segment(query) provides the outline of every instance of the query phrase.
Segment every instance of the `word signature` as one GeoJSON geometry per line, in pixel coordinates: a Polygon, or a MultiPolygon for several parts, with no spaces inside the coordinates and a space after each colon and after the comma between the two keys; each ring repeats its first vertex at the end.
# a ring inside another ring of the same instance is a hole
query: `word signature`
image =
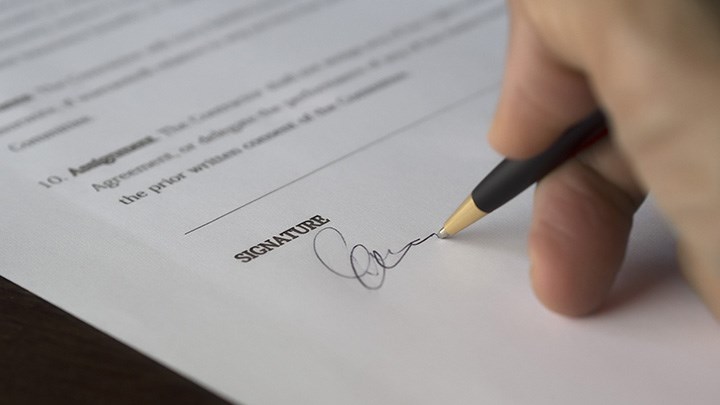
{"type": "Polygon", "coordinates": [[[313,246],[314,252],[317,258],[329,271],[338,276],[345,278],[358,280],[362,286],[370,290],[376,290],[382,287],[385,281],[387,270],[393,269],[400,264],[412,247],[422,244],[437,234],[433,233],[424,238],[419,238],[410,242],[400,249],[396,251],[388,249],[384,254],[376,250],[371,250],[362,244],[356,244],[349,248],[345,238],[339,230],[333,227],[327,227],[322,229],[314,236],[313,246]]]}

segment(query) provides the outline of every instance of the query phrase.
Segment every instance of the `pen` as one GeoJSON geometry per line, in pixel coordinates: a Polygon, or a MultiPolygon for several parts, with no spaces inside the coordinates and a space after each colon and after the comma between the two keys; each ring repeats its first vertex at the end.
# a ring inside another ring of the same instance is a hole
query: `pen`
{"type": "Polygon", "coordinates": [[[499,164],[476,186],[471,193],[447,220],[437,235],[442,239],[450,237],[506,203],[581,150],[607,134],[606,119],[601,110],[597,110],[569,128],[545,151],[531,158],[521,160],[505,159],[499,164]]]}

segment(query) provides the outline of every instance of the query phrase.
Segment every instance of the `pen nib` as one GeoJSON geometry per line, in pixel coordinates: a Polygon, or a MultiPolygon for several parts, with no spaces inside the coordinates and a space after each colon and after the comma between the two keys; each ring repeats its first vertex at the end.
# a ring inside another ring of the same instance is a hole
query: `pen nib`
{"type": "Polygon", "coordinates": [[[440,239],[445,239],[449,237],[450,235],[445,229],[444,227],[440,229],[436,234],[440,239]]]}

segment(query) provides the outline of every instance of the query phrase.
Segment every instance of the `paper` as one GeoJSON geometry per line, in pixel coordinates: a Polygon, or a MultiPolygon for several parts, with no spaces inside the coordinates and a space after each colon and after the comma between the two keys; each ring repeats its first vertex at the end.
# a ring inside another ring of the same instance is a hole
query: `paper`
{"type": "Polygon", "coordinates": [[[583,320],[568,320],[549,313],[536,302],[528,286],[525,240],[532,201],[529,192],[451,240],[437,240],[432,234],[481,177],[500,160],[483,139],[499,90],[507,33],[504,5],[501,1],[394,0],[218,1],[169,0],[92,2],[51,0],[40,2],[6,1],[0,12],[0,88],[1,274],[224,396],[245,403],[685,403],[710,403],[720,395],[715,376],[720,360],[717,325],[672,270],[671,238],[651,207],[640,212],[627,266],[629,270],[605,313],[583,320]],[[659,270],[646,294],[633,294],[646,267],[659,270]]]}

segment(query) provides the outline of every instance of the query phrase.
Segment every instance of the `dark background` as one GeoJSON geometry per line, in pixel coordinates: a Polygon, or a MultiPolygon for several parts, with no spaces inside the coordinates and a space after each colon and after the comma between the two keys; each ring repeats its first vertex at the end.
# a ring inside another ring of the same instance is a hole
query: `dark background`
{"type": "Polygon", "coordinates": [[[5,279],[0,276],[0,403],[81,403],[121,403],[226,404],[226,401],[183,377],[5,279]]]}

